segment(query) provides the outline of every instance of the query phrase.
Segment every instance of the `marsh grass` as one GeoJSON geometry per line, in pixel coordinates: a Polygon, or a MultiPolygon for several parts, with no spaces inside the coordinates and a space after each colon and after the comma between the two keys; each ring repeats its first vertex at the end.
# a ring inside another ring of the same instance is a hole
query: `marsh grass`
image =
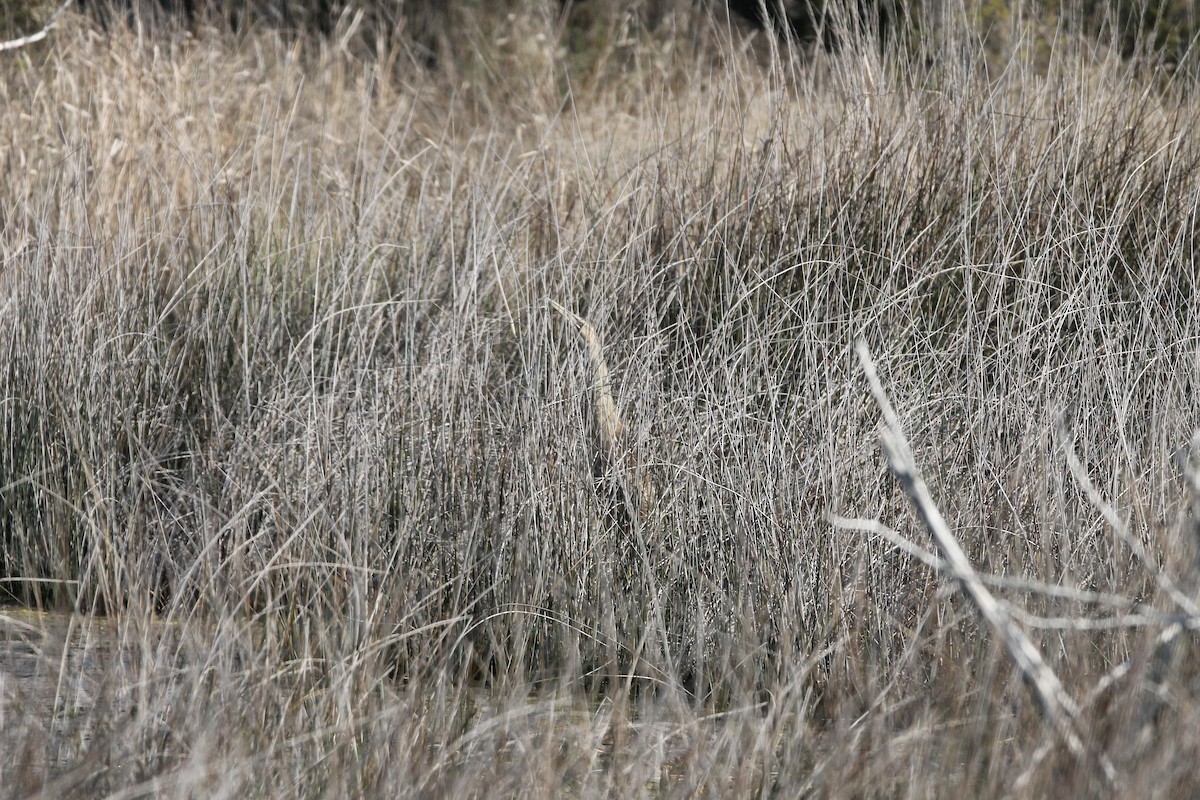
{"type": "Polygon", "coordinates": [[[935,502],[969,558],[1077,703],[1083,747],[1111,759],[1120,791],[1184,797],[1195,791],[1196,665],[1183,632],[1164,650],[1163,631],[1194,626],[1195,503],[1182,470],[1199,416],[1195,236],[1200,145],[1192,85],[1065,36],[1032,56],[1014,27],[1010,58],[996,70],[965,31],[928,62],[865,44],[806,58],[724,22],[678,13],[678,26],[628,32],[616,58],[569,63],[550,15],[515,16],[509,23],[544,39],[490,40],[504,67],[465,75],[446,65],[426,70],[377,39],[367,60],[348,27],[323,39],[252,31],[99,29],[80,15],[0,64],[0,349],[0,586],[12,603],[69,613],[67,632],[48,622],[4,628],[54,689],[4,673],[4,727],[25,734],[0,750],[0,785],[14,796],[672,796],[1036,796],[1113,791],[1102,775],[1060,743],[974,608],[946,579],[888,537],[835,528],[832,516],[873,520],[924,550],[933,547],[878,450],[879,417],[853,350],[865,338],[935,502]],[[591,366],[574,330],[551,311],[554,302],[587,320],[604,344],[626,463],[654,477],[657,495],[631,525],[596,470],[591,366]]]}

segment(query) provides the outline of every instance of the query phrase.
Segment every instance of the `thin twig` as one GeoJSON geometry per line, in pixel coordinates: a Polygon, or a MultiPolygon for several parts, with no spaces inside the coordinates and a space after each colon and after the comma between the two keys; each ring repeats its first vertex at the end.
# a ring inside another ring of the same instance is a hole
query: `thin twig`
{"type": "MultiPolygon", "coordinates": [[[[981,581],[987,586],[999,589],[1018,591],[1070,601],[1089,606],[1102,606],[1137,611],[1140,607],[1133,598],[1124,595],[1086,590],[1075,587],[995,574],[977,573],[981,581]]],[[[828,519],[834,527],[842,530],[865,532],[877,536],[904,553],[920,561],[935,571],[946,571],[948,567],[942,558],[908,539],[902,534],[874,519],[848,518],[835,514],[829,514],[828,519]]],[[[1153,618],[1165,624],[1177,624],[1179,615],[1170,616],[1159,614],[1153,618]]]]}
{"type": "Polygon", "coordinates": [[[1179,588],[1166,572],[1156,563],[1137,537],[1133,535],[1114,507],[1105,500],[1093,483],[1072,447],[1065,446],[1068,469],[1086,495],[1089,501],[1103,517],[1118,538],[1133,554],[1136,559],[1164,593],[1180,608],[1190,616],[1200,615],[1200,609],[1195,601],[1179,588]]]}

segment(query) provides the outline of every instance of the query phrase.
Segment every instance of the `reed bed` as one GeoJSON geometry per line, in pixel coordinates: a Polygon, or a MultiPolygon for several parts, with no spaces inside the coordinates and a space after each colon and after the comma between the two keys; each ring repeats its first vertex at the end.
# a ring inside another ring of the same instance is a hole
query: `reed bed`
{"type": "Polygon", "coordinates": [[[9,603],[55,614],[0,613],[0,792],[15,797],[1044,796],[1048,794],[1190,796],[1197,790],[1197,596],[1200,328],[1195,235],[1200,198],[1200,120],[1191,77],[1020,17],[995,49],[950,15],[921,43],[846,38],[838,52],[818,52],[679,5],[650,25],[621,15],[583,52],[550,7],[480,17],[470,58],[433,63],[344,16],[328,36],[289,35],[269,28],[103,26],[70,9],[45,41],[0,55],[0,588],[9,603]],[[946,561],[880,447],[880,392],[948,532],[999,610],[1035,651],[1062,702],[1054,712],[946,561]],[[874,357],[876,397],[855,349],[861,341],[874,357]]]}

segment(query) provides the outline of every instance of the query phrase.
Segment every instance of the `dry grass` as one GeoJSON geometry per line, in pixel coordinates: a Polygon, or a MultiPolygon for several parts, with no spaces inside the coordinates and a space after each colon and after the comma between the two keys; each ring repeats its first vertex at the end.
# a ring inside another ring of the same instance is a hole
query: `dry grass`
{"type": "Polygon", "coordinates": [[[1196,540],[1193,431],[1200,419],[1196,248],[1200,139],[1193,86],[1064,38],[990,62],[948,21],[935,57],[917,66],[866,45],[806,60],[740,30],[677,11],[653,35],[632,25],[590,59],[567,53],[550,14],[488,20],[476,61],[421,70],[399,44],[363,43],[347,18],[328,40],[252,32],[100,30],[71,13],[48,40],[0,59],[0,576],[12,602],[73,613],[71,624],[3,622],[0,726],[25,744],[0,747],[0,787],[13,796],[443,796],[897,796],[1192,795],[1197,787],[1196,540]],[[977,611],[936,568],[931,542],[878,449],[879,414],[853,350],[865,338],[934,501],[983,583],[1030,639],[1073,707],[1078,753],[1061,740],[977,611]],[[597,421],[596,350],[550,309],[557,302],[596,334],[613,400],[597,421]],[[654,503],[622,500],[630,475],[656,483],[654,503]],[[596,458],[597,429],[619,420],[623,429],[596,458]],[[834,527],[833,517],[866,519],[875,535],[834,527]],[[12,677],[17,651],[33,676],[12,677]]]}

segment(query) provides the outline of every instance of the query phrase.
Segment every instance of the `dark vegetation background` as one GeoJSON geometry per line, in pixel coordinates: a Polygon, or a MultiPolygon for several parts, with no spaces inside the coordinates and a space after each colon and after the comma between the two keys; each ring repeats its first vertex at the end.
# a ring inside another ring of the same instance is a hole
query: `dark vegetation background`
{"type": "MultiPolygon", "coordinates": [[[[367,0],[353,4],[323,0],[78,0],[78,4],[106,23],[135,14],[145,21],[170,21],[191,26],[202,20],[239,29],[263,24],[298,33],[329,35],[347,10],[365,13],[367,28],[382,36],[403,36],[429,61],[453,55],[455,46],[469,46],[471,34],[464,20],[490,16],[499,18],[530,5],[516,0],[481,2],[474,0],[367,0]]],[[[898,29],[918,32],[937,24],[941,4],[919,0],[859,0],[855,5],[825,0],[554,0],[553,5],[569,32],[566,41],[587,47],[587,31],[612,25],[615,20],[631,15],[651,31],[674,12],[699,7],[711,13],[733,14],[757,26],[795,37],[798,42],[835,46],[846,30],[866,28],[884,37],[898,29]]],[[[1177,0],[1037,0],[1015,4],[1024,13],[1056,23],[1079,26],[1094,36],[1115,38],[1125,56],[1151,52],[1175,63],[1186,56],[1192,45],[1200,15],[1195,3],[1177,0]]],[[[9,35],[33,29],[54,3],[4,0],[0,4],[0,30],[9,35]]],[[[980,35],[985,36],[1015,10],[1012,0],[977,0],[965,6],[978,16],[980,35]]]]}

